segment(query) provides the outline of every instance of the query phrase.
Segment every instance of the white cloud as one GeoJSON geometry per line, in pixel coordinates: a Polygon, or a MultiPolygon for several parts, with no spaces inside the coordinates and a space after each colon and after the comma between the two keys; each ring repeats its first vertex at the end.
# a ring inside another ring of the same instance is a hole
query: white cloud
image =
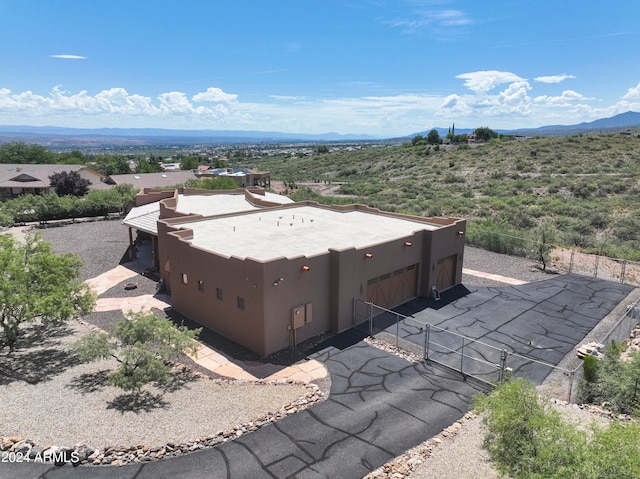
{"type": "Polygon", "coordinates": [[[271,95],[268,97],[275,99],[275,100],[290,101],[303,101],[307,98],[303,96],[297,96],[277,95],[271,95]]]}
{"type": "Polygon", "coordinates": [[[198,93],[192,97],[193,101],[198,102],[219,102],[228,103],[236,101],[239,95],[226,93],[219,88],[211,87],[204,92],[198,93]]]}
{"type": "Polygon", "coordinates": [[[608,105],[592,104],[593,99],[573,90],[566,90],[556,96],[535,96],[533,85],[511,72],[483,71],[462,74],[466,89],[459,85],[457,90],[437,95],[424,92],[405,93],[396,95],[319,98],[285,95],[274,95],[261,101],[241,102],[237,95],[213,87],[189,97],[186,92],[172,91],[149,97],[115,87],[92,93],[86,91],[70,92],[57,85],[44,95],[31,91],[13,92],[7,88],[0,88],[0,124],[54,125],[92,128],[105,127],[148,127],[194,129],[236,129],[315,133],[334,131],[342,133],[364,133],[389,137],[409,134],[454,122],[461,127],[489,126],[493,128],[507,128],[532,127],[556,123],[571,124],[610,116],[630,110],[640,111],[640,84],[629,89],[617,102],[608,105]]]}
{"type": "Polygon", "coordinates": [[[445,37],[449,35],[457,33],[456,28],[472,24],[473,20],[463,11],[450,9],[451,10],[436,9],[429,5],[427,8],[423,7],[410,8],[407,16],[384,22],[392,27],[401,29],[406,33],[410,34],[424,32],[435,34],[440,37],[445,37]]]}
{"type": "Polygon", "coordinates": [[[629,88],[627,92],[622,98],[625,100],[640,100],[640,82],[634,87],[629,88]]]}
{"type": "Polygon", "coordinates": [[[83,60],[88,58],[84,56],[65,54],[57,54],[55,55],[50,55],[50,58],[65,59],[70,59],[79,60],[77,59],[83,60]]]}
{"type": "Polygon", "coordinates": [[[483,94],[492,90],[501,84],[522,81],[524,80],[514,73],[498,71],[492,70],[494,71],[480,71],[461,74],[456,76],[456,78],[465,79],[464,86],[478,94],[483,94]]]}
{"type": "Polygon", "coordinates": [[[541,76],[534,78],[534,82],[548,83],[550,84],[559,83],[567,79],[573,79],[577,78],[573,75],[565,74],[561,74],[559,75],[541,76]]]}
{"type": "Polygon", "coordinates": [[[567,105],[572,102],[581,102],[595,100],[595,98],[590,98],[572,90],[564,90],[560,96],[538,96],[533,100],[537,103],[549,105],[567,105]]]}

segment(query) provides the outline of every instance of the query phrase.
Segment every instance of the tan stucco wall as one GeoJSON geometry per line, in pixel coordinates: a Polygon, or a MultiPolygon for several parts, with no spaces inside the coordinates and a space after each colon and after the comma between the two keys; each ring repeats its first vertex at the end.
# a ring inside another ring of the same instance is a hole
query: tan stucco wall
{"type": "MultiPolygon", "coordinates": [[[[353,298],[367,300],[367,280],[418,264],[417,295],[429,296],[436,281],[435,272],[437,260],[456,255],[455,285],[461,283],[466,221],[453,218],[418,218],[405,215],[388,214],[394,216],[442,226],[434,231],[419,229],[411,235],[361,249],[331,250],[313,257],[281,258],[263,263],[252,259],[227,258],[191,246],[188,241],[192,233],[188,230],[178,230],[180,222],[201,217],[174,217],[158,221],[158,245],[160,274],[171,291],[174,308],[197,322],[262,355],[267,355],[288,347],[294,342],[292,323],[292,309],[311,304],[312,320],[295,329],[295,344],[327,331],[340,332],[353,326],[353,298]],[[223,301],[216,298],[216,288],[223,288],[223,301]],[[244,299],[244,309],[238,309],[237,297],[244,299]],[[198,290],[198,281],[204,281],[204,293],[198,290]],[[182,273],[187,276],[187,284],[183,284],[182,273]],[[372,258],[364,257],[368,252],[372,258]]],[[[173,198],[162,201],[163,214],[174,216],[173,198]]],[[[359,208],[378,215],[379,211],[361,206],[334,208],[340,210],[359,208]]]]}
{"type": "Polygon", "coordinates": [[[202,325],[260,354],[268,354],[264,342],[265,333],[264,308],[263,266],[259,263],[231,258],[227,259],[193,247],[187,242],[180,239],[180,235],[169,234],[167,244],[171,251],[171,278],[172,306],[178,311],[202,325]],[[238,296],[244,299],[244,309],[238,309],[238,296]],[[217,287],[222,290],[222,301],[217,296],[217,287]],[[203,282],[204,291],[199,291],[199,281],[203,282]],[[187,283],[183,283],[183,274],[186,275],[187,283]]]}

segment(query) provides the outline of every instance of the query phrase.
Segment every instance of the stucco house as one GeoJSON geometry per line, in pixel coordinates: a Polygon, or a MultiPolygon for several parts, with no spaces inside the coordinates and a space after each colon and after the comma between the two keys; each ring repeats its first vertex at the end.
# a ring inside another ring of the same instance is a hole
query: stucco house
{"type": "MultiPolygon", "coordinates": [[[[415,297],[431,295],[433,288],[442,291],[461,283],[466,221],[458,218],[429,218],[384,212],[361,205],[341,206],[325,206],[313,202],[277,203],[273,197],[254,189],[211,194],[205,199],[188,191],[154,193],[142,192],[138,201],[139,207],[158,202],[154,247],[159,272],[171,294],[173,308],[195,321],[264,356],[288,347],[327,331],[340,332],[353,326],[353,299],[366,300],[388,308],[401,304],[415,297]],[[210,210],[199,209],[207,202],[210,210]]],[[[133,219],[126,224],[135,228],[133,219]]]]}
{"type": "Polygon", "coordinates": [[[55,191],[50,185],[49,176],[65,171],[70,172],[74,171],[79,173],[81,177],[90,181],[89,189],[106,189],[110,187],[104,183],[105,177],[84,165],[48,164],[0,164],[0,200],[7,200],[25,194],[47,194],[55,191]]]}

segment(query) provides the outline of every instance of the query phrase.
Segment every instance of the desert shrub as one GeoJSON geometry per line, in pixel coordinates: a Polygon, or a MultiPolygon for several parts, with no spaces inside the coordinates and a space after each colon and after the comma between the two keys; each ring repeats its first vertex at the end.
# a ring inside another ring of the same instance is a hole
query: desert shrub
{"type": "Polygon", "coordinates": [[[640,425],[634,422],[622,424],[615,421],[603,429],[592,425],[588,434],[562,419],[561,415],[538,396],[534,385],[522,379],[513,379],[500,385],[489,395],[479,396],[474,399],[474,407],[483,417],[483,422],[487,429],[484,444],[499,472],[513,479],[630,479],[640,477],[640,456],[637,451],[640,440],[640,425]]]}
{"type": "Polygon", "coordinates": [[[633,414],[640,410],[640,353],[632,353],[629,359],[624,361],[620,359],[620,346],[613,342],[608,348],[603,359],[600,360],[596,368],[595,380],[591,384],[591,401],[598,404],[606,402],[613,411],[628,414],[633,414]]]}

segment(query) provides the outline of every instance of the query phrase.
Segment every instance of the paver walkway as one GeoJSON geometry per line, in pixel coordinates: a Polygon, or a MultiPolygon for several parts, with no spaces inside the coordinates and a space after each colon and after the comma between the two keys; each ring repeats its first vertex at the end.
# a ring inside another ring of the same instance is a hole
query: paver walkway
{"type": "MultiPolygon", "coordinates": [[[[194,362],[218,375],[240,380],[254,381],[259,379],[281,381],[297,381],[306,383],[327,377],[327,370],[321,363],[315,360],[308,360],[286,367],[269,364],[258,363],[250,364],[236,361],[201,343],[198,349],[196,357],[191,358],[194,362]]],[[[124,313],[131,312],[149,311],[153,308],[163,310],[171,307],[170,296],[163,294],[147,294],[134,297],[110,298],[98,298],[95,311],[107,311],[120,310],[124,313]]],[[[133,278],[142,272],[143,268],[134,261],[117,267],[85,282],[99,295],[102,294],[116,285],[133,278]]]]}

